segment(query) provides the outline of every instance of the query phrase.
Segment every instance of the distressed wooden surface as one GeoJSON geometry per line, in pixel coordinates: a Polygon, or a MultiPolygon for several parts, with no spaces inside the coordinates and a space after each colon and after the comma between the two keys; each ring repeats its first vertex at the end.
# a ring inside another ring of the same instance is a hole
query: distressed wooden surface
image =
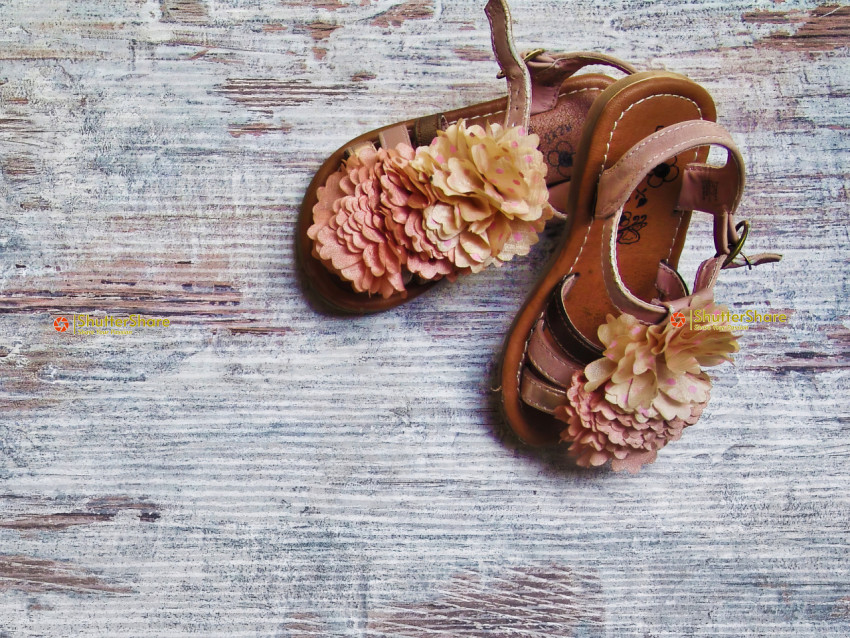
{"type": "MultiPolygon", "coordinates": [[[[577,471],[559,450],[528,450],[504,432],[490,387],[502,336],[557,239],[552,227],[530,257],[434,291],[401,308],[376,317],[344,319],[323,316],[306,303],[292,258],[296,211],[312,173],[327,155],[353,136],[386,123],[499,96],[482,1],[238,0],[0,1],[0,636],[574,636],[585,637],[846,636],[850,634],[848,325],[849,7],[805,2],[514,2],[515,34],[522,47],[604,50],[649,67],[684,72],[708,87],[748,159],[749,186],[742,211],[755,225],[749,249],[782,251],[783,263],[725,275],[717,296],[736,308],[774,309],[789,314],[790,324],[745,333],[737,363],[718,371],[711,404],[699,424],[637,476],[577,471]],[[129,336],[75,337],[52,329],[58,313],[103,312],[170,317],[169,329],[142,329],[129,336]]],[[[696,224],[686,270],[711,249],[706,224],[696,224]]]]}

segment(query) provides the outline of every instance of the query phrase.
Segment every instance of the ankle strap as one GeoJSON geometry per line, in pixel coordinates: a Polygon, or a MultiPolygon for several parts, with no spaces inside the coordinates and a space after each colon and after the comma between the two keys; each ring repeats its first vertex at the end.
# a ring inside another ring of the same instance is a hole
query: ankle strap
{"type": "Polygon", "coordinates": [[[513,42],[510,11],[506,0],[489,0],[485,9],[491,28],[491,39],[494,53],[502,71],[499,76],[508,78],[508,103],[506,111],[505,126],[520,126],[527,127],[530,115],[547,111],[553,108],[557,102],[560,87],[564,80],[586,66],[600,65],[615,68],[627,74],[635,73],[635,68],[631,65],[606,54],[583,52],[550,54],[541,49],[519,54],[513,42]]]}
{"type": "Polygon", "coordinates": [[[531,111],[532,115],[550,110],[554,107],[558,99],[560,86],[566,79],[585,67],[590,66],[607,66],[629,74],[635,73],[636,69],[630,64],[608,55],[599,53],[587,52],[557,53],[554,54],[539,50],[523,54],[531,76],[532,90],[532,98],[531,111]]]}
{"type": "Polygon", "coordinates": [[[520,126],[527,128],[530,116],[531,104],[531,79],[529,71],[523,60],[518,53],[513,42],[510,10],[505,0],[489,0],[486,6],[485,11],[490,22],[492,47],[497,60],[508,82],[508,99],[505,118],[505,127],[520,126]]]}
{"type": "MultiPolygon", "coordinates": [[[[603,172],[599,179],[595,217],[606,220],[603,227],[603,245],[607,247],[602,256],[603,273],[608,294],[617,308],[647,323],[656,323],[665,317],[671,304],[660,305],[639,299],[624,286],[617,265],[617,230],[624,207],[634,190],[654,167],[684,152],[706,146],[719,145],[728,151],[727,163],[721,168],[695,162],[686,166],[677,208],[681,210],[699,210],[714,215],[714,239],[716,255],[701,264],[694,286],[693,294],[712,289],[721,269],[743,265],[730,259],[740,250],[743,238],[739,236],[733,217],[742,195],[745,178],[744,162],[732,138],[724,128],[711,121],[693,120],[666,127],[652,134],[627,151],[616,164],[603,172]]],[[[779,255],[764,253],[746,262],[751,265],[780,260],[779,255]]],[[[687,305],[692,295],[675,301],[674,305],[687,305]]]]}

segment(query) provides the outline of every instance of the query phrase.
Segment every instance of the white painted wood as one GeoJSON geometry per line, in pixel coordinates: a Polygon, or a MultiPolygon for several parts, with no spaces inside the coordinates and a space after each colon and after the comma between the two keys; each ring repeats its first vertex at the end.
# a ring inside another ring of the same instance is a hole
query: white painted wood
{"type": "MultiPolygon", "coordinates": [[[[115,3],[2,0],[0,12],[0,636],[606,636],[846,636],[848,632],[848,303],[848,8],[797,2],[514,2],[515,34],[522,47],[605,50],[646,67],[680,71],[707,85],[748,160],[749,185],[742,211],[754,224],[750,249],[784,252],[782,264],[726,274],[717,295],[733,307],[770,307],[790,314],[790,324],[746,333],[737,363],[717,374],[711,405],[699,424],[637,476],[576,470],[559,450],[526,449],[504,432],[490,386],[503,335],[556,239],[554,227],[529,258],[434,291],[382,316],[342,319],[323,316],[306,303],[294,268],[293,239],[299,201],[320,161],[346,140],[385,123],[499,96],[482,2],[131,0],[115,3]],[[131,337],[57,334],[51,320],[60,313],[105,311],[169,317],[170,328],[139,330],[131,337]]],[[[710,251],[708,234],[695,232],[686,270],[710,251]]]]}

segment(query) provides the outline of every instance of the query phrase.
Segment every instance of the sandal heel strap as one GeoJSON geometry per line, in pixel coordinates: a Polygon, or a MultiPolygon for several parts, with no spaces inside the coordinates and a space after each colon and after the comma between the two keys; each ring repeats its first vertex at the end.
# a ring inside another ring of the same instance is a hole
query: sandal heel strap
{"type": "Polygon", "coordinates": [[[491,40],[494,53],[502,71],[506,76],[508,84],[508,100],[505,119],[505,127],[520,126],[527,128],[530,116],[531,102],[531,80],[529,71],[524,61],[517,51],[513,41],[510,10],[505,0],[489,0],[485,8],[491,26],[491,40]]]}
{"type": "Polygon", "coordinates": [[[590,52],[552,53],[541,52],[534,55],[530,54],[524,54],[531,78],[531,115],[547,111],[555,107],[559,96],[560,87],[564,81],[583,68],[589,66],[607,66],[618,70],[626,74],[636,73],[635,67],[610,55],[590,52]]]}
{"type": "MultiPolygon", "coordinates": [[[[617,265],[617,231],[623,209],[631,194],[655,166],[686,151],[715,144],[729,151],[725,166],[717,167],[695,163],[685,167],[685,176],[679,197],[680,209],[706,211],[714,216],[714,237],[716,256],[703,262],[699,269],[693,290],[694,294],[713,288],[723,267],[735,267],[742,264],[730,260],[740,248],[746,235],[739,237],[734,220],[734,213],[740,201],[745,180],[744,163],[740,153],[728,132],[718,124],[704,120],[693,120],[666,127],[652,134],[626,152],[614,165],[603,172],[599,179],[595,216],[604,220],[602,268],[607,293],[615,306],[624,313],[634,316],[644,323],[656,323],[664,318],[672,306],[686,305],[690,297],[682,297],[671,303],[651,303],[637,297],[624,286],[617,265]]],[[[754,258],[759,263],[775,262],[778,255],[766,254],[754,258]]]]}

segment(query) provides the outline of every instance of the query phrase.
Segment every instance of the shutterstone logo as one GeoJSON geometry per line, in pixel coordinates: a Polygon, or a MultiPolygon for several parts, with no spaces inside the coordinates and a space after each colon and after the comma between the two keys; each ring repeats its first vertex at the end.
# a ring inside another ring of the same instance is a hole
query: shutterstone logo
{"type": "Polygon", "coordinates": [[[686,322],[685,314],[681,312],[673,312],[670,317],[670,323],[675,327],[679,328],[684,326],[686,322]]]}
{"type": "MultiPolygon", "coordinates": [[[[782,313],[772,313],[768,312],[762,313],[753,309],[749,309],[736,312],[727,311],[719,312],[711,312],[705,309],[691,309],[689,313],[688,322],[691,330],[718,330],[734,332],[748,330],[752,325],[761,323],[768,324],[786,324],[788,319],[787,315],[782,313]]],[[[671,323],[676,315],[680,315],[683,313],[674,313],[671,317],[671,323]]]]}
{"type": "Polygon", "coordinates": [[[57,332],[67,332],[70,326],[70,334],[77,335],[131,335],[136,328],[154,329],[170,328],[170,318],[152,317],[139,314],[123,315],[125,316],[78,314],[74,313],[70,322],[66,316],[56,317],[53,321],[53,326],[57,332]]]}

